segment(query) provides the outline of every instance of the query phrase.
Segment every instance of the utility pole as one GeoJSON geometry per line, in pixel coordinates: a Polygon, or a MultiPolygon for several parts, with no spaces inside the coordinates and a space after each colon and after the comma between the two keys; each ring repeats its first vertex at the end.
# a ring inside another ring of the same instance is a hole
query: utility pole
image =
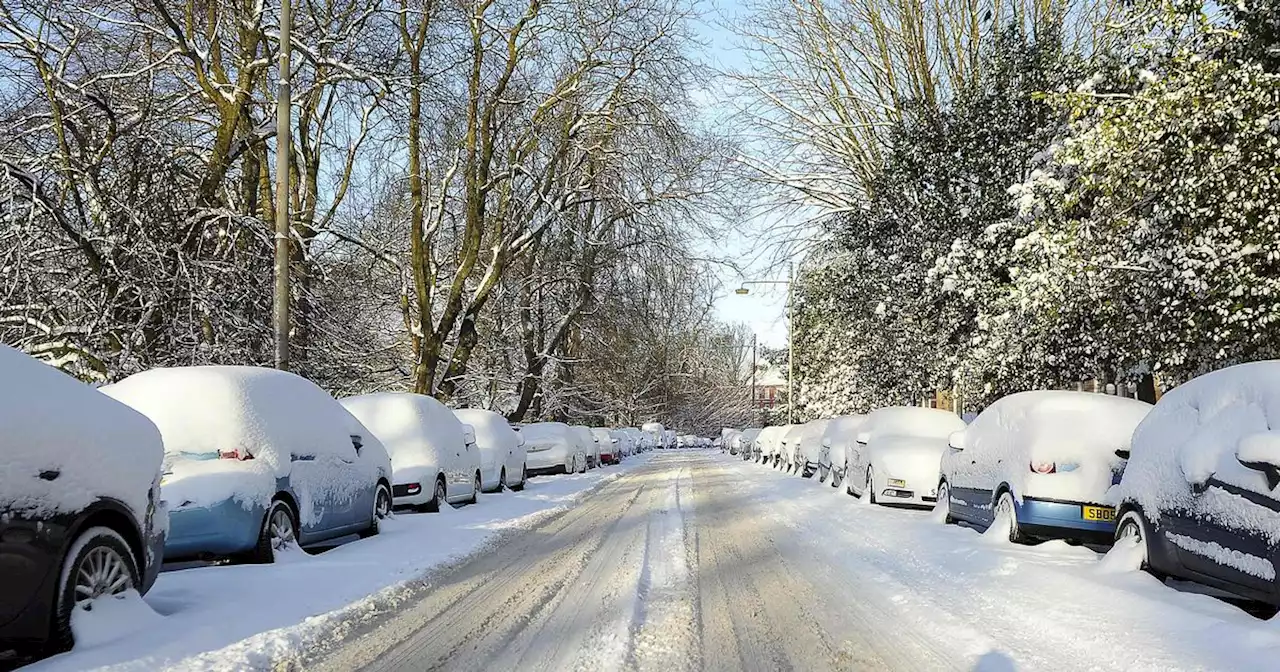
{"type": "Polygon", "coordinates": [[[290,320],[289,309],[290,282],[289,273],[291,234],[289,206],[289,191],[291,136],[290,54],[291,50],[291,0],[281,0],[279,73],[278,78],[276,172],[276,205],[273,316],[275,340],[275,364],[278,369],[287,370],[290,364],[289,341],[290,320]]]}
{"type": "Polygon", "coordinates": [[[788,321],[788,400],[787,421],[789,425],[794,423],[795,398],[794,393],[794,319],[793,310],[794,262],[790,262],[789,267],[789,273],[787,285],[787,301],[786,306],[788,321]]]}
{"type": "Polygon", "coordinates": [[[752,344],[751,390],[751,423],[755,424],[758,408],[756,386],[757,356],[757,336],[753,331],[752,344]]]}

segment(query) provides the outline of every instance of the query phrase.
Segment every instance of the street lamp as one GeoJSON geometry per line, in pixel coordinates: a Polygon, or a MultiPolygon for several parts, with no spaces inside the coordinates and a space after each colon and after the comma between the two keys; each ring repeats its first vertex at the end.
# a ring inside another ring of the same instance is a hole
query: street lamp
{"type": "Polygon", "coordinates": [[[782,284],[787,286],[787,297],[786,306],[788,322],[788,408],[787,423],[792,424],[794,420],[794,408],[795,404],[794,389],[794,340],[792,307],[794,272],[794,263],[790,263],[788,280],[754,280],[741,282],[739,287],[734,290],[736,295],[747,295],[751,292],[747,285],[773,284],[782,284]]]}

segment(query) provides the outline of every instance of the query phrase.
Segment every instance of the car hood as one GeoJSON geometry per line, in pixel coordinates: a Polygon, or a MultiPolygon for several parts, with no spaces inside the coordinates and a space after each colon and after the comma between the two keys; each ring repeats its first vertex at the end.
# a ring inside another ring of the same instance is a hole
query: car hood
{"type": "Polygon", "coordinates": [[[878,439],[869,447],[870,461],[888,475],[901,478],[909,477],[936,476],[939,472],[942,455],[947,448],[946,441],[934,438],[926,438],[899,436],[891,436],[878,439]]]}

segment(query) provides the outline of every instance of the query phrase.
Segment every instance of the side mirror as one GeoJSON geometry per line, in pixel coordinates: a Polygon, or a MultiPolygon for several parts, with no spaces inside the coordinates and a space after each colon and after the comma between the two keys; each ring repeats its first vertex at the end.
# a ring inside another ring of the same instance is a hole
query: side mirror
{"type": "Polygon", "coordinates": [[[349,437],[356,452],[358,456],[359,455],[363,446],[363,439],[361,435],[353,434],[349,437]]]}
{"type": "Polygon", "coordinates": [[[822,446],[828,448],[832,447],[831,440],[829,437],[824,437],[821,442],[822,446]]]}
{"type": "Polygon", "coordinates": [[[1244,436],[1238,443],[1236,453],[1237,461],[1246,468],[1260,472],[1265,476],[1268,488],[1273,491],[1280,483],[1280,436],[1269,433],[1261,433],[1244,436]]]}
{"type": "Polygon", "coordinates": [[[950,434],[948,440],[948,444],[951,449],[958,452],[965,450],[966,446],[965,430],[960,430],[950,434]]]}
{"type": "Polygon", "coordinates": [[[859,432],[856,438],[856,442],[861,445],[865,445],[868,444],[870,437],[870,431],[859,432]]]}
{"type": "Polygon", "coordinates": [[[1130,457],[1130,450],[1124,449],[1118,449],[1113,452],[1117,457],[1124,460],[1128,460],[1130,457]]]}

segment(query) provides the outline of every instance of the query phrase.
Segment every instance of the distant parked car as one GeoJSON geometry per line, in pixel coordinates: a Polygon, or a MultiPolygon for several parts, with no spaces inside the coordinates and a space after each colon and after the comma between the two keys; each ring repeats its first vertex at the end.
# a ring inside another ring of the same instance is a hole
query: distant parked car
{"type": "Polygon", "coordinates": [[[1031,391],[1006,396],[985,409],[967,428],[950,436],[950,447],[942,461],[939,499],[947,509],[947,517],[986,527],[998,521],[1007,526],[1010,541],[1034,538],[1058,538],[1109,542],[1114,535],[1115,510],[1104,503],[1107,492],[1120,478],[1133,432],[1152,407],[1138,400],[1100,394],[1070,391],[1031,391]]]}
{"type": "Polygon", "coordinates": [[[587,456],[585,446],[575,431],[567,424],[556,422],[542,422],[522,425],[519,431],[524,436],[527,454],[528,472],[530,476],[553,473],[570,473],[585,472],[587,468],[587,456]]]}
{"type": "Polygon", "coordinates": [[[839,487],[844,480],[848,452],[855,448],[858,433],[866,417],[865,415],[849,415],[832,418],[825,427],[820,441],[822,447],[818,468],[824,480],[829,479],[832,487],[839,487]]]}
{"type": "Polygon", "coordinates": [[[780,443],[780,466],[788,472],[798,472],[798,462],[799,458],[798,449],[804,429],[804,424],[794,424],[785,426],[780,443]]]}
{"type": "Polygon", "coordinates": [[[771,426],[763,429],[757,438],[759,462],[773,466],[778,466],[783,436],[789,426],[771,426]]]}
{"type": "Polygon", "coordinates": [[[524,439],[508,422],[502,415],[487,410],[475,409],[458,409],[453,413],[461,422],[474,430],[481,463],[482,487],[485,492],[499,492],[505,487],[515,491],[523,490],[526,475],[524,439]]]}
{"type": "Polygon", "coordinates": [[[599,451],[600,464],[617,464],[621,462],[620,448],[617,440],[608,428],[591,428],[591,432],[594,438],[599,451]]]}
{"type": "Polygon", "coordinates": [[[1127,544],[1142,549],[1142,567],[1158,577],[1168,576],[1203,583],[1248,599],[1280,606],[1280,582],[1277,578],[1277,541],[1280,537],[1280,360],[1238,365],[1203,375],[1165,393],[1132,435],[1132,453],[1120,482],[1107,498],[1117,509],[1116,545],[1127,544]]]}
{"type": "Polygon", "coordinates": [[[428,512],[437,512],[443,504],[475,503],[482,486],[480,449],[475,444],[475,430],[460,421],[448,408],[432,397],[410,393],[376,393],[341,399],[341,404],[386,445],[392,463],[394,503],[396,507],[409,507],[428,512]]]}
{"type": "Polygon", "coordinates": [[[758,450],[756,443],[758,437],[762,430],[759,428],[749,428],[744,430],[738,435],[737,440],[739,447],[739,455],[744,461],[754,459],[758,450]]]}
{"type": "Polygon", "coordinates": [[[590,428],[579,425],[572,425],[570,427],[576,440],[580,443],[586,456],[587,468],[592,469],[597,468],[600,464],[600,456],[601,448],[597,438],[592,432],[590,428]]]}
{"type": "Polygon", "coordinates": [[[931,506],[935,503],[942,456],[947,449],[948,436],[966,426],[959,416],[946,410],[917,407],[889,407],[875,410],[864,421],[856,438],[857,445],[846,455],[846,477],[847,491],[871,503],[931,506]]]}
{"type": "Polygon", "coordinates": [[[617,448],[621,457],[626,458],[635,454],[636,450],[634,438],[626,429],[618,428],[609,430],[610,435],[616,442],[617,448]]]}
{"type": "Polygon", "coordinates": [[[305,546],[353,534],[374,535],[391,508],[391,465],[382,443],[325,391],[298,375],[273,369],[236,366],[203,366],[149,370],[101,389],[147,416],[160,429],[165,453],[161,495],[169,507],[170,527],[165,547],[165,559],[226,558],[265,563],[273,561],[277,552],[294,543],[305,546]]]}
{"type": "Polygon", "coordinates": [[[822,454],[823,450],[822,439],[830,419],[818,419],[805,423],[801,427],[795,447],[795,459],[796,467],[802,477],[808,478],[822,466],[822,454]]]}
{"type": "Polygon", "coordinates": [[[109,599],[131,589],[146,593],[155,580],[161,561],[166,515],[160,504],[160,480],[163,449],[159,430],[141,414],[53,368],[9,347],[0,346],[0,645],[0,652],[10,648],[53,653],[69,649],[73,643],[71,624],[73,612],[92,609],[95,601],[109,599]]]}

